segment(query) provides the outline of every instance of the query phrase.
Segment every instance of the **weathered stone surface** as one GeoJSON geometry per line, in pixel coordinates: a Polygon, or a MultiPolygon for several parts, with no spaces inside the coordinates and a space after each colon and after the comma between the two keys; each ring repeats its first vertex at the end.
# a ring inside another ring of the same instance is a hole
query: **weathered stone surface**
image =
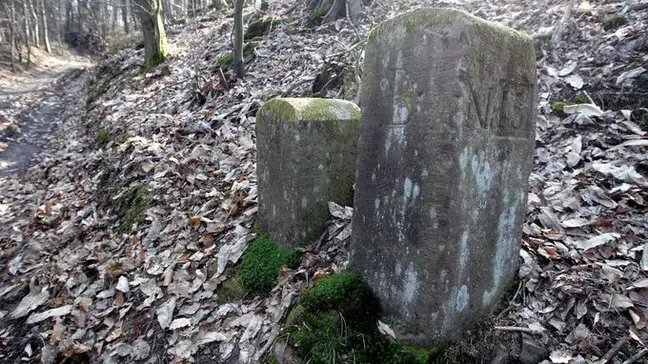
{"type": "Polygon", "coordinates": [[[333,201],[343,206],[350,206],[353,201],[353,188],[359,131],[360,111],[355,104],[344,100],[276,98],[266,103],[258,112],[256,128],[258,156],[257,163],[259,202],[259,220],[261,229],[276,243],[286,247],[304,246],[315,241],[324,230],[328,215],[328,201],[333,201]]]}
{"type": "Polygon", "coordinates": [[[400,338],[422,345],[431,345],[454,337],[486,315],[517,272],[521,227],[525,214],[528,181],[534,148],[535,114],[537,93],[534,48],[530,38],[511,29],[476,18],[461,11],[446,9],[420,9],[403,14],[380,25],[371,32],[366,50],[361,100],[363,111],[360,135],[350,267],[366,280],[380,299],[388,322],[400,338]]]}

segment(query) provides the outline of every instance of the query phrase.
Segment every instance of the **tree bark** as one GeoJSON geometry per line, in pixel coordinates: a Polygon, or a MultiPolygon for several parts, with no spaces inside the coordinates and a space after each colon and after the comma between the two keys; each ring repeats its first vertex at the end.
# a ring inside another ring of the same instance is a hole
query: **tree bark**
{"type": "Polygon", "coordinates": [[[40,0],[41,10],[43,25],[43,38],[46,50],[49,53],[51,53],[51,48],[49,40],[48,27],[47,17],[47,13],[45,5],[45,0],[40,0]]]}
{"type": "Polygon", "coordinates": [[[16,44],[16,37],[15,22],[16,18],[15,13],[15,0],[10,0],[10,11],[11,21],[9,25],[10,29],[11,55],[11,62],[12,70],[15,74],[16,70],[15,60],[16,44]]]}
{"type": "Polygon", "coordinates": [[[121,11],[122,19],[125,33],[127,34],[130,32],[129,23],[128,11],[129,9],[129,0],[122,0],[122,7],[121,11]]]}
{"type": "Polygon", "coordinates": [[[161,0],[135,0],[136,11],[139,15],[141,23],[145,47],[145,67],[151,67],[163,62],[167,56],[167,51],[166,36],[162,20],[161,11],[161,0]]]}
{"type": "Polygon", "coordinates": [[[33,18],[33,29],[34,45],[38,48],[40,48],[40,39],[39,24],[39,20],[35,10],[35,7],[33,1],[27,0],[28,4],[31,14],[33,18]]]}
{"type": "Polygon", "coordinates": [[[235,6],[234,17],[234,65],[236,77],[242,79],[245,77],[245,72],[243,60],[243,12],[244,0],[236,0],[235,6]]]}
{"type": "Polygon", "coordinates": [[[213,0],[212,3],[213,7],[217,10],[221,10],[222,8],[222,0],[213,0]]]}

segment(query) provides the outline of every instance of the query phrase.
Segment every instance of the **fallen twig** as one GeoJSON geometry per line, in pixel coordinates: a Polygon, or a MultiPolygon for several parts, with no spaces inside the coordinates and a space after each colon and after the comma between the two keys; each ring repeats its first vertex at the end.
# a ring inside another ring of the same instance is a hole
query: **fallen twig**
{"type": "Polygon", "coordinates": [[[629,341],[629,337],[624,337],[624,338],[620,340],[611,348],[605,354],[598,363],[603,364],[604,364],[611,360],[620,349],[623,345],[624,345],[629,341]]]}
{"type": "Polygon", "coordinates": [[[526,327],[503,326],[495,326],[494,329],[497,330],[504,331],[517,332],[521,332],[539,335],[537,334],[542,334],[543,331],[539,329],[534,329],[526,327]]]}
{"type": "Polygon", "coordinates": [[[644,348],[639,352],[631,357],[627,360],[622,363],[623,364],[632,364],[636,362],[638,360],[642,358],[647,354],[648,354],[648,348],[644,348]]]}

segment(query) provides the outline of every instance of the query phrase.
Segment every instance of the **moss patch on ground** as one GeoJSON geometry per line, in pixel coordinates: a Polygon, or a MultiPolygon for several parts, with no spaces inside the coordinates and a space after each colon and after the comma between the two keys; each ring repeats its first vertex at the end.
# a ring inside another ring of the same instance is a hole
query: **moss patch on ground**
{"type": "Polygon", "coordinates": [[[564,109],[564,108],[567,104],[565,102],[561,102],[560,101],[556,102],[553,102],[551,105],[551,109],[553,114],[557,116],[565,116],[564,109]]]}
{"type": "Polygon", "coordinates": [[[624,15],[616,14],[607,18],[601,22],[602,27],[607,31],[611,30],[616,29],[624,25],[628,22],[627,18],[624,15]]]}
{"type": "Polygon", "coordinates": [[[589,100],[586,95],[581,94],[579,94],[575,96],[574,101],[575,103],[580,104],[589,103],[589,100]]]}
{"type": "Polygon", "coordinates": [[[269,293],[276,284],[279,273],[284,264],[291,268],[295,268],[299,266],[300,258],[299,252],[282,248],[273,243],[266,235],[260,235],[246,250],[238,267],[237,272],[240,277],[240,281],[247,292],[263,295],[269,293]]]}
{"type": "Polygon", "coordinates": [[[302,296],[301,303],[293,308],[287,318],[285,327],[288,333],[286,341],[291,350],[296,353],[302,361],[315,364],[342,363],[379,363],[402,364],[421,364],[434,362],[435,349],[418,348],[391,340],[380,333],[376,326],[379,315],[379,304],[368,286],[354,273],[347,271],[341,271],[320,280],[302,296]]]}
{"type": "MultiPolygon", "coordinates": [[[[255,51],[259,44],[256,42],[249,42],[244,46],[243,53],[243,57],[244,63],[248,63],[256,58],[256,54],[255,51]]],[[[228,68],[233,66],[234,60],[234,52],[230,51],[222,54],[217,58],[216,66],[222,68],[228,68]]]]}
{"type": "Polygon", "coordinates": [[[144,214],[151,204],[151,202],[148,191],[143,186],[138,186],[129,189],[118,198],[116,202],[118,215],[122,217],[122,230],[127,233],[130,233],[134,225],[143,220],[144,214]]]}

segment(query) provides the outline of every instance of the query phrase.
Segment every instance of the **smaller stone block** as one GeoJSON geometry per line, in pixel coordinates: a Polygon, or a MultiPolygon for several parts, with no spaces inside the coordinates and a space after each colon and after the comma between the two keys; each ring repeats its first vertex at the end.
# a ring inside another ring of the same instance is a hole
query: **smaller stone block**
{"type": "Polygon", "coordinates": [[[276,243],[285,247],[304,246],[314,242],[324,230],[329,216],[327,202],[332,201],[343,206],[352,206],[358,139],[359,133],[360,109],[354,104],[345,100],[305,98],[276,98],[266,103],[257,114],[256,132],[257,142],[257,166],[259,201],[259,221],[261,229],[276,243]]]}

